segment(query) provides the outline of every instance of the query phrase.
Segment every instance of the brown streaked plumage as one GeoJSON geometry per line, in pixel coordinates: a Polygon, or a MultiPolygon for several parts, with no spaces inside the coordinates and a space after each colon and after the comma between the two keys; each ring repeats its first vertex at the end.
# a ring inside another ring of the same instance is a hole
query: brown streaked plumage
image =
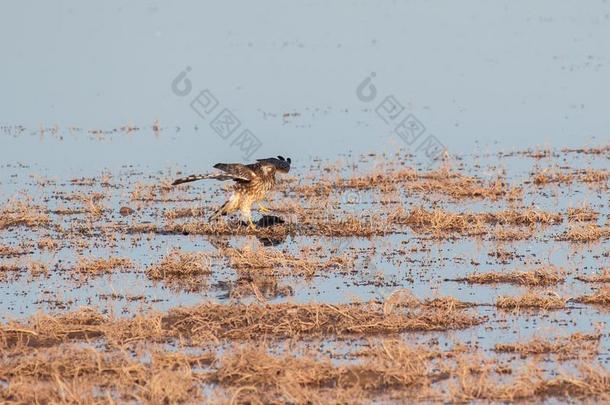
{"type": "Polygon", "coordinates": [[[281,155],[276,158],[258,159],[256,163],[246,165],[237,163],[225,164],[227,163],[217,163],[214,167],[222,172],[203,175],[193,175],[175,180],[171,185],[177,185],[203,179],[231,180],[235,181],[234,190],[233,195],[209,218],[212,220],[219,217],[239,210],[243,216],[247,219],[250,226],[254,226],[251,217],[251,210],[252,204],[256,202],[259,204],[261,212],[269,211],[261,205],[260,201],[264,200],[267,194],[274,186],[276,182],[275,175],[277,172],[284,173],[288,173],[290,169],[291,159],[284,159],[281,155]]]}

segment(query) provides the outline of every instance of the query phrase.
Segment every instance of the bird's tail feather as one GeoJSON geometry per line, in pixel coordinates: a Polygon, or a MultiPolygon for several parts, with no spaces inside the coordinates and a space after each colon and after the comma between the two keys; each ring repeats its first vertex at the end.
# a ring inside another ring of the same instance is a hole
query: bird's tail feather
{"type": "Polygon", "coordinates": [[[207,174],[205,175],[191,175],[187,177],[176,179],[172,184],[173,186],[181,184],[195,181],[199,180],[206,179],[214,178],[214,175],[211,175],[207,174]]]}

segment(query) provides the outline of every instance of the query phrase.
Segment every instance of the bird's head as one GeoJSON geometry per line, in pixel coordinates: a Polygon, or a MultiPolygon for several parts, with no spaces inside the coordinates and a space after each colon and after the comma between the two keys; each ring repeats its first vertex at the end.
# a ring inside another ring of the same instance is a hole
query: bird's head
{"type": "Polygon", "coordinates": [[[256,160],[265,166],[270,166],[274,169],[271,173],[279,172],[284,173],[288,173],[290,169],[291,161],[290,157],[286,159],[281,156],[277,156],[277,158],[272,158],[260,159],[256,160]]]}

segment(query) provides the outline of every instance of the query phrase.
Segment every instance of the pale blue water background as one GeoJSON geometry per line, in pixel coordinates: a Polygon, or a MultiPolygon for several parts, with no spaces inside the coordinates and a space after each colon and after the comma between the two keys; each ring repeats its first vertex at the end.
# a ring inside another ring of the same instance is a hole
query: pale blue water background
{"type": "Polygon", "coordinates": [[[0,124],[24,126],[36,132],[40,126],[77,127],[107,130],[129,124],[148,128],[128,137],[118,136],[114,142],[92,142],[66,137],[62,142],[34,137],[17,140],[0,137],[0,160],[36,162],[44,167],[81,171],[137,163],[163,167],[184,163],[206,167],[214,161],[241,160],[243,153],[215,134],[188,106],[188,100],[173,95],[169,86],[176,75],[190,65],[194,90],[207,88],[263,142],[259,156],[282,154],[302,160],[312,156],[333,157],[350,150],[361,152],[392,150],[403,143],[372,110],[385,95],[393,95],[454,153],[520,147],[579,145],[609,139],[610,71],[610,6],[608,2],[538,1],[533,2],[437,1],[324,2],[244,1],[208,2],[109,1],[101,2],[59,1],[25,1],[2,3],[0,31],[0,124]],[[373,71],[379,98],[368,105],[355,97],[356,86],[373,71]],[[181,132],[163,131],[157,140],[150,129],[156,119],[163,128],[181,126],[181,132]],[[294,112],[301,114],[285,123],[282,114],[294,112]]]}

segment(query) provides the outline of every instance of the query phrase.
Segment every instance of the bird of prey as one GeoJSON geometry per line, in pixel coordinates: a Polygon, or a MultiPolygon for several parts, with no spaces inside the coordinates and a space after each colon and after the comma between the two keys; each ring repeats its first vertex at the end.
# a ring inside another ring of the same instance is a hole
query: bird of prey
{"type": "Polygon", "coordinates": [[[252,204],[256,202],[261,213],[271,212],[260,203],[274,186],[276,182],[275,176],[276,172],[288,173],[290,169],[291,159],[279,156],[275,158],[257,159],[256,163],[249,164],[231,163],[217,163],[213,167],[220,170],[216,173],[200,175],[193,175],[175,180],[172,185],[176,185],[204,179],[231,180],[235,182],[232,196],[208,219],[213,220],[219,217],[239,210],[242,216],[247,219],[250,228],[255,228],[251,215],[252,204]]]}

